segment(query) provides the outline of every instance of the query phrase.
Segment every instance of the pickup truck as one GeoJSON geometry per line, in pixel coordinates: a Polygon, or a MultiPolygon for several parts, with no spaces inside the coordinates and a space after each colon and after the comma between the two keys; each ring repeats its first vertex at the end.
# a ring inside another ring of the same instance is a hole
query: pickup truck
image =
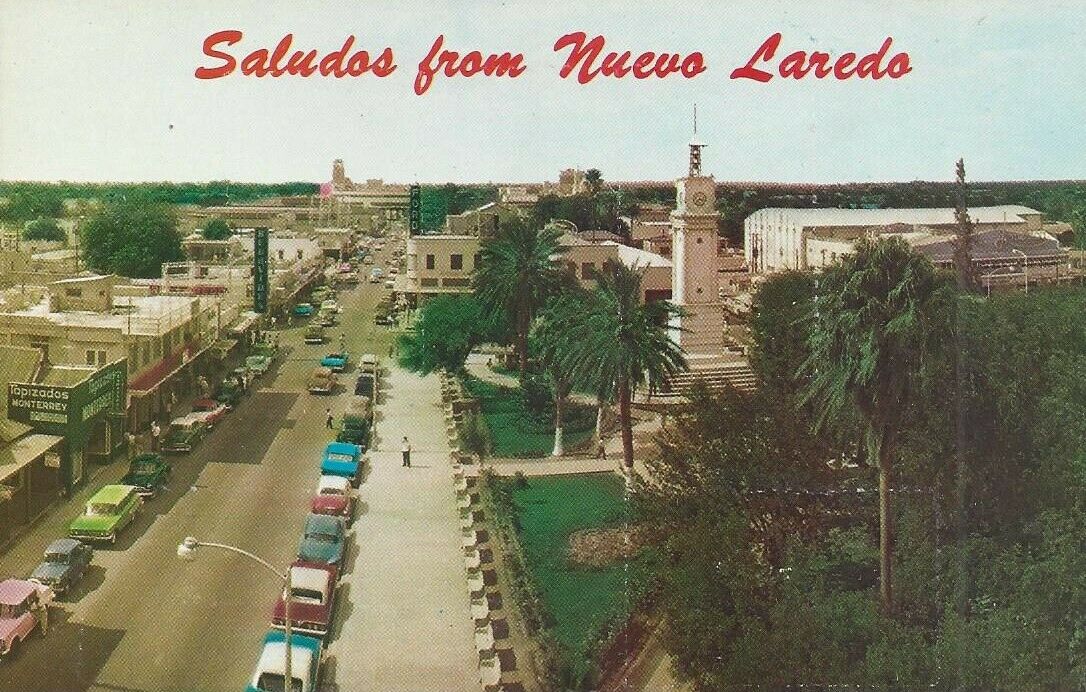
{"type": "Polygon", "coordinates": [[[323,645],[320,639],[305,635],[292,633],[290,640],[291,646],[291,680],[289,686],[285,684],[286,637],[284,632],[272,629],[265,637],[261,653],[246,692],[282,692],[287,689],[293,692],[316,692],[323,655],[323,645]]]}

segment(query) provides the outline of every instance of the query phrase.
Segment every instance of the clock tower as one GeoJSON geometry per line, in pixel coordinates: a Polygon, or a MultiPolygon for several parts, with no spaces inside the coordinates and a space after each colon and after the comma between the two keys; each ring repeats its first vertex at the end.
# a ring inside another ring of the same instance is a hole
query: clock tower
{"type": "Polygon", "coordinates": [[[723,351],[723,306],[719,293],[719,263],[717,254],[719,214],[716,210],[714,177],[701,174],[702,150],[706,145],[697,139],[696,119],[694,137],[689,146],[689,174],[676,182],[676,208],[670,215],[672,238],[672,301],[686,313],[672,323],[672,338],[692,357],[721,355],[723,351]]]}

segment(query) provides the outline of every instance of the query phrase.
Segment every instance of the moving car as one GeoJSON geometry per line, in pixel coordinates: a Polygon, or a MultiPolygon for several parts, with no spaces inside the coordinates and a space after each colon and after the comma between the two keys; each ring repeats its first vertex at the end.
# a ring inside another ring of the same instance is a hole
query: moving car
{"type": "Polygon", "coordinates": [[[231,406],[227,403],[221,402],[215,399],[205,398],[201,398],[192,401],[192,413],[200,415],[205,424],[209,429],[214,427],[225,414],[230,410],[231,406]]]}
{"type": "Polygon", "coordinates": [[[339,566],[344,556],[346,547],[346,535],[345,522],[340,518],[312,513],[307,516],[302,540],[299,546],[297,555],[298,559],[309,562],[339,566]]]}
{"type": "Polygon", "coordinates": [[[199,441],[206,435],[207,427],[202,417],[202,413],[197,412],[176,418],[170,422],[169,430],[162,442],[160,449],[164,453],[178,453],[182,454],[191,452],[199,441]]]}
{"type": "Polygon", "coordinates": [[[306,328],[304,336],[304,343],[309,344],[322,344],[326,341],[324,325],[316,324],[311,324],[306,328]]]}
{"type": "MultiPolygon", "coordinates": [[[[290,567],[291,592],[290,601],[290,618],[292,633],[297,632],[325,638],[331,630],[338,570],[335,566],[322,563],[313,563],[297,560],[290,567]]],[[[279,596],[272,612],[272,626],[277,629],[285,628],[286,595],[284,590],[279,596]]]]}
{"type": "Polygon", "coordinates": [[[319,313],[318,318],[319,324],[324,327],[331,327],[335,325],[337,321],[337,314],[335,310],[322,308],[319,313]]]}
{"type": "Polygon", "coordinates": [[[311,373],[307,382],[307,388],[310,393],[317,394],[333,394],[337,383],[336,375],[328,367],[318,367],[311,373]]]}
{"type": "Polygon", "coordinates": [[[142,504],[138,489],[131,485],[107,485],[94,494],[86,504],[85,513],[69,523],[68,536],[76,539],[101,540],[115,543],[118,532],[133,521],[142,504]]]}
{"type": "Polygon", "coordinates": [[[286,645],[286,637],[284,632],[272,629],[265,637],[261,653],[246,692],[316,692],[323,652],[322,640],[306,635],[292,633],[290,638],[291,648],[291,679],[289,687],[285,681],[286,645]]]}
{"type": "Polygon", "coordinates": [[[296,316],[303,317],[310,316],[316,311],[313,305],[309,303],[299,303],[293,307],[293,314],[296,316]]]}
{"type": "Polygon", "coordinates": [[[321,475],[318,484],[317,493],[311,502],[311,513],[333,516],[342,518],[348,526],[352,523],[355,513],[356,499],[349,479],[339,476],[321,475]]]}
{"type": "Polygon", "coordinates": [[[349,358],[349,352],[345,351],[336,351],[327,355],[320,361],[320,365],[328,368],[337,373],[342,373],[348,368],[349,358]]]}
{"type": "Polygon", "coordinates": [[[247,357],[245,363],[245,368],[254,375],[260,375],[266,373],[269,369],[271,365],[271,359],[265,355],[255,354],[247,357]]]}
{"type": "Polygon", "coordinates": [[[55,594],[63,594],[84,576],[93,556],[93,549],[88,545],[75,539],[65,538],[53,541],[45,550],[44,559],[31,573],[29,581],[51,588],[55,594]]]}
{"type": "Polygon", "coordinates": [[[139,495],[147,497],[152,496],[164,485],[170,473],[170,465],[157,454],[149,453],[136,456],[130,464],[129,471],[122,479],[123,484],[135,486],[139,495]]]}
{"type": "Polygon", "coordinates": [[[27,580],[13,579],[0,580],[0,658],[14,653],[20,644],[25,641],[42,622],[43,613],[52,597],[48,588],[27,580]]]}
{"type": "Polygon", "coordinates": [[[323,454],[320,469],[322,474],[340,476],[348,479],[356,488],[360,480],[360,472],[362,464],[362,451],[359,445],[343,442],[332,442],[327,445],[323,454]]]}

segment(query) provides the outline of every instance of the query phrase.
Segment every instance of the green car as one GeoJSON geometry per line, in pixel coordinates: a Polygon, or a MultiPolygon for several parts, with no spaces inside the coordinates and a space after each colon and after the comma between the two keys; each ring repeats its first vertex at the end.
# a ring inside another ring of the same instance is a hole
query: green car
{"type": "Polygon", "coordinates": [[[107,541],[115,544],[118,532],[131,523],[142,504],[138,488],[132,485],[107,485],[99,490],[86,504],[85,513],[69,523],[68,534],[70,538],[92,541],[107,541]]]}
{"type": "Polygon", "coordinates": [[[157,454],[141,454],[134,458],[130,465],[129,471],[122,479],[122,483],[136,487],[139,495],[144,496],[153,496],[165,484],[171,469],[170,465],[157,454]]]}

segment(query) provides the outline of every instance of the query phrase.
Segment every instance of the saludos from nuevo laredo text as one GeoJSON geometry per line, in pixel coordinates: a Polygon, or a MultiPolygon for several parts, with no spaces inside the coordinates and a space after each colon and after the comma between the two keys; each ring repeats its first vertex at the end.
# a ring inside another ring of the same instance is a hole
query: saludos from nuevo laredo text
{"type": "MultiPolygon", "coordinates": [[[[355,47],[356,37],[350,34],[339,48],[324,53],[313,48],[294,49],[294,34],[288,33],[273,47],[253,47],[231,50],[245,38],[241,30],[224,30],[208,35],[201,46],[208,62],[196,68],[195,77],[206,80],[221,78],[238,72],[245,77],[360,77],[368,74],[378,78],[386,78],[398,69],[394,50],[387,46],[375,52],[355,47]]],[[[819,50],[785,52],[783,34],[773,33],[756,48],[745,63],[731,70],[730,78],[767,83],[778,77],[786,79],[898,79],[912,71],[908,52],[893,52],[893,37],[886,37],[878,47],[863,54],[849,50],[835,56],[819,50]]],[[[600,78],[664,79],[675,76],[691,79],[707,71],[708,65],[702,51],[683,53],[607,49],[606,39],[600,34],[590,39],[584,32],[572,32],[557,39],[552,50],[567,53],[558,75],[563,79],[573,76],[582,86],[600,78]]],[[[517,78],[529,68],[522,52],[484,53],[477,50],[460,51],[447,48],[444,35],[438,35],[417,68],[413,89],[418,96],[426,93],[436,78],[493,77],[517,78]]]]}

